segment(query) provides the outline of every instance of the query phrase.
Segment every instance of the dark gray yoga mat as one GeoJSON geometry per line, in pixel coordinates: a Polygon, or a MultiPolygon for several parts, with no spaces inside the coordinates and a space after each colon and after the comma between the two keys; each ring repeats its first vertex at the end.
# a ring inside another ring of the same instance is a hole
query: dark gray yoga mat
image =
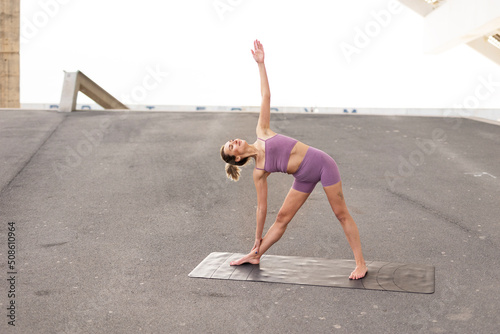
{"type": "Polygon", "coordinates": [[[192,277],[252,281],[283,283],[363,289],[421,293],[434,293],[434,284],[435,270],[433,266],[414,264],[408,264],[374,261],[367,261],[368,273],[362,280],[349,280],[348,278],[355,266],[355,260],[343,260],[303,257],[287,256],[263,255],[259,265],[246,264],[239,266],[230,266],[229,263],[240,258],[245,254],[238,253],[212,252],[187,276],[192,277]]]}

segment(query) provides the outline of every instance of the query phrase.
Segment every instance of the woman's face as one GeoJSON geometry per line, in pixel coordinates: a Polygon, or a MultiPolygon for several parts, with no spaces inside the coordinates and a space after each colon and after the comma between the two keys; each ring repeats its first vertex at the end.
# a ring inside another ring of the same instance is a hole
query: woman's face
{"type": "Polygon", "coordinates": [[[237,156],[244,154],[248,145],[246,141],[241,139],[233,139],[225,143],[224,148],[224,152],[226,155],[237,156]]]}

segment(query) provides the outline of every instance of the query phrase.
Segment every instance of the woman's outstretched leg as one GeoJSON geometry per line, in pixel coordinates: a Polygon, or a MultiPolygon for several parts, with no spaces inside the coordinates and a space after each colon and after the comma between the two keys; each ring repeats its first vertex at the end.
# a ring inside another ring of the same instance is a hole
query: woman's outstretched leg
{"type": "Polygon", "coordinates": [[[297,212],[307,199],[310,194],[301,192],[291,188],[281,208],[273,225],[270,227],[262,241],[257,254],[251,252],[240,259],[236,261],[232,261],[229,265],[240,265],[244,263],[250,263],[255,264],[259,263],[261,256],[276,242],[281,238],[285,231],[289,222],[290,222],[297,212]]]}
{"type": "Polygon", "coordinates": [[[364,277],[367,273],[367,269],[365,261],[363,257],[359,233],[357,226],[347,208],[342,191],[342,182],[338,182],[338,183],[324,188],[326,194],[333,210],[342,227],[353,252],[356,263],[356,267],[349,277],[351,279],[359,279],[364,277]]]}

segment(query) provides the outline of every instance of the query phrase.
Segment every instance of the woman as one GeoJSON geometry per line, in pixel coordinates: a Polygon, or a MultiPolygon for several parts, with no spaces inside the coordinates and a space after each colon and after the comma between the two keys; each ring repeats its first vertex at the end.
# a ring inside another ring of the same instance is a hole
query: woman
{"type": "Polygon", "coordinates": [[[258,64],[261,84],[262,103],[256,131],[258,139],[252,145],[241,139],[228,140],[221,148],[221,157],[226,163],[226,171],[229,178],[235,181],[239,180],[240,170],[239,166],[245,165],[252,157],[255,161],[255,168],[253,172],[253,177],[257,193],[257,200],[256,235],[254,245],[250,253],[238,260],[230,263],[232,265],[240,265],[244,263],[258,264],[262,255],[276,242],[280,239],[289,223],[311,193],[318,181],[321,181],[330,204],[335,214],[342,226],[355,258],[356,266],[348,279],[361,279],[366,275],[367,269],[362,252],[358,229],[345,204],[339,172],[335,161],[325,153],[296,140],[276,133],[270,129],[270,91],[264,61],[264,50],[262,44],[256,39],[252,53],[253,57],[258,64]],[[294,175],[295,180],[278,214],[275,222],[269,229],[264,238],[262,237],[267,211],[267,177],[273,172],[277,171],[294,175]]]}

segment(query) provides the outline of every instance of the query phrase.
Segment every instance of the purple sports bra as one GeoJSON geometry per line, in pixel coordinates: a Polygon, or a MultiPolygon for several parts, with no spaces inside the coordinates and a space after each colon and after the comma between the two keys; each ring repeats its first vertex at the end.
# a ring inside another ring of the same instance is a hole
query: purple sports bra
{"type": "MultiPolygon", "coordinates": [[[[277,134],[265,140],[257,138],[265,142],[265,165],[263,170],[270,173],[274,172],[278,172],[287,173],[287,169],[290,156],[292,150],[295,145],[298,141],[294,139],[280,134],[277,134]]],[[[261,171],[263,169],[255,167],[261,171]]]]}

